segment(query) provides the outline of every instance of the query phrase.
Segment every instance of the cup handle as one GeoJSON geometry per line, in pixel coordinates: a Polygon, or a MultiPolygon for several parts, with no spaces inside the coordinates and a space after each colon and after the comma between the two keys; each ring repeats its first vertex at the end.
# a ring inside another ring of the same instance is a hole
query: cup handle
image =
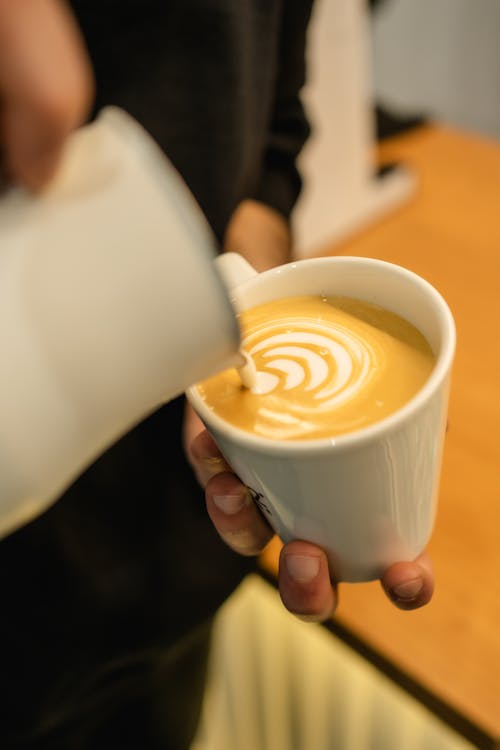
{"type": "Polygon", "coordinates": [[[215,260],[215,264],[218,272],[224,284],[229,291],[259,274],[240,254],[233,252],[228,252],[220,254],[215,260]]]}

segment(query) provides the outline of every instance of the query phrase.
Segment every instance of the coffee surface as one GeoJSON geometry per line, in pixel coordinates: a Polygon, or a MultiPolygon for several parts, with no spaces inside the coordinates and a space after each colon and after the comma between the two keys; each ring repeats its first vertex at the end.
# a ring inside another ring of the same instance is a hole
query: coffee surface
{"type": "Polygon", "coordinates": [[[236,370],[228,370],[198,384],[198,391],[210,409],[233,425],[262,437],[278,440],[315,439],[340,435],[368,426],[391,414],[411,399],[423,385],[432,371],[435,359],[428,343],[416,328],[398,315],[366,302],[343,297],[321,297],[306,296],[282,299],[257,306],[238,315],[242,331],[242,348],[254,361],[257,371],[257,382],[252,389],[245,388],[236,370]]]}

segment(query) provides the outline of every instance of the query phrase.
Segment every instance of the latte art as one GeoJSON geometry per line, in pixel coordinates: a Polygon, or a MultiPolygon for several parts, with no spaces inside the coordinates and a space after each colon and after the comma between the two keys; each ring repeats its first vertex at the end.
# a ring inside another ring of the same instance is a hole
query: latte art
{"type": "Polygon", "coordinates": [[[311,392],[318,405],[324,408],[333,407],[338,403],[352,397],[370,375],[370,367],[375,361],[375,354],[372,347],[354,334],[327,322],[320,324],[292,320],[286,322],[294,328],[293,332],[272,334],[274,329],[281,328],[280,324],[266,328],[262,339],[258,332],[244,339],[243,347],[262,368],[257,370],[257,384],[253,391],[260,394],[270,393],[280,388],[284,390],[299,388],[306,393],[311,392]],[[258,344],[253,342],[258,338],[258,344]]]}
{"type": "Polygon", "coordinates": [[[199,386],[202,397],[215,412],[232,423],[261,436],[277,440],[325,437],[348,432],[381,419],[401,406],[419,389],[432,369],[433,358],[426,341],[414,327],[394,314],[359,301],[327,298],[298,297],[262,305],[240,315],[243,332],[242,348],[253,361],[257,372],[256,382],[250,390],[243,388],[235,371],[230,371],[214,377],[199,386]]]}

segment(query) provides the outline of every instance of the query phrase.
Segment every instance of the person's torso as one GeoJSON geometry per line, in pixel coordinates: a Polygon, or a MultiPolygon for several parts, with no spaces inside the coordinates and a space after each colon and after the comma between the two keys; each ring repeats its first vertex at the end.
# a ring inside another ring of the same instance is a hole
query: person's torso
{"type": "Polygon", "coordinates": [[[207,216],[219,239],[232,212],[238,203],[251,193],[259,177],[260,166],[272,111],[274,87],[277,71],[283,0],[183,0],[179,3],[168,0],[71,0],[84,34],[94,66],[97,84],[97,109],[109,103],[122,106],[138,119],[154,137],[183,176],[207,216]]]}

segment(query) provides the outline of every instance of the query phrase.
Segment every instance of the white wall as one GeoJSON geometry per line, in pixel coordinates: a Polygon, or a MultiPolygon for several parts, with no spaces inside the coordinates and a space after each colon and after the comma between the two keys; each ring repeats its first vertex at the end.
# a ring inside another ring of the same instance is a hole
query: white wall
{"type": "Polygon", "coordinates": [[[373,27],[374,75],[377,94],[388,103],[412,112],[421,111],[464,128],[500,138],[500,0],[387,0],[376,13],[373,27]]]}

